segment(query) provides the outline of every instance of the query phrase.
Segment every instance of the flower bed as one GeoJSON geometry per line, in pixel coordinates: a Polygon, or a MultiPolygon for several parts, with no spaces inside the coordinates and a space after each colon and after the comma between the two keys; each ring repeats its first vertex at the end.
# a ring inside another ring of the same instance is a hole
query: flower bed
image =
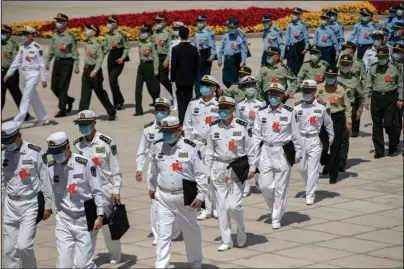
{"type": "Polygon", "coordinates": [[[374,6],[377,11],[378,14],[388,14],[388,10],[390,6],[399,5],[404,2],[400,1],[370,1],[370,3],[374,6]]]}
{"type": "MultiPolygon", "coordinates": [[[[182,21],[190,30],[191,37],[197,29],[195,25],[195,20],[198,15],[203,14],[207,16],[209,28],[217,35],[221,35],[226,33],[227,29],[225,25],[226,21],[229,17],[235,17],[240,21],[240,25],[243,30],[248,33],[259,32],[263,31],[261,20],[263,14],[271,14],[275,24],[284,31],[291,19],[292,9],[286,8],[263,8],[252,7],[245,9],[195,10],[173,11],[150,12],[146,12],[135,14],[123,14],[117,15],[121,29],[126,32],[129,40],[138,40],[140,36],[139,27],[144,23],[154,23],[153,18],[158,14],[165,14],[169,25],[176,21],[182,21]]],[[[339,12],[339,21],[345,25],[352,25],[359,21],[359,9],[367,8],[376,13],[383,9],[380,4],[376,7],[368,2],[358,2],[350,4],[333,6],[324,9],[336,8],[339,12]]],[[[85,25],[93,23],[100,25],[101,32],[100,39],[108,32],[106,26],[107,15],[102,15],[85,18],[74,18],[68,21],[68,26],[71,32],[76,36],[78,40],[86,40],[85,31],[85,25]]],[[[37,29],[39,36],[46,38],[50,38],[55,30],[53,21],[39,21],[15,23],[10,25],[12,27],[15,34],[20,33],[26,24],[37,29]]],[[[309,28],[320,27],[320,17],[321,13],[304,11],[302,18],[309,28]]],[[[392,3],[398,1],[388,1],[392,3]]]]}

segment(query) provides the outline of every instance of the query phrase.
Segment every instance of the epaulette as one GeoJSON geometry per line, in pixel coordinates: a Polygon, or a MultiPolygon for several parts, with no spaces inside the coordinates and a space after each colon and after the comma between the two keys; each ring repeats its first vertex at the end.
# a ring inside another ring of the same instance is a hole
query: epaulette
{"type": "Polygon", "coordinates": [[[281,29],[279,27],[275,26],[274,25],[273,29],[278,32],[281,32],[281,29]]]}
{"type": "Polygon", "coordinates": [[[74,145],[82,141],[83,139],[83,137],[80,137],[74,141],[73,144],[74,145]]]}
{"type": "Polygon", "coordinates": [[[120,34],[124,37],[126,37],[126,33],[122,30],[118,28],[119,29],[117,29],[120,34]]]}
{"type": "Polygon", "coordinates": [[[39,49],[40,49],[40,45],[36,43],[34,43],[34,46],[39,49]]]}
{"type": "Polygon", "coordinates": [[[342,84],[344,83],[339,82],[337,83],[345,89],[347,89],[346,85],[342,84]]]}
{"type": "Polygon", "coordinates": [[[301,100],[297,102],[296,101],[295,106],[300,104],[303,103],[303,100],[301,100]]]}
{"type": "Polygon", "coordinates": [[[86,165],[88,162],[88,160],[81,157],[78,157],[78,155],[75,159],[75,161],[81,164],[86,165]]]}
{"type": "Polygon", "coordinates": [[[184,139],[184,142],[187,144],[191,145],[192,147],[196,147],[196,144],[193,142],[187,139],[184,139]]]}
{"type": "Polygon", "coordinates": [[[219,123],[220,121],[220,119],[219,119],[215,121],[210,124],[210,126],[212,126],[219,123]]]}
{"type": "Polygon", "coordinates": [[[202,97],[195,97],[190,100],[193,101],[200,99],[202,97]]]}
{"type": "Polygon", "coordinates": [[[103,135],[100,135],[99,138],[106,143],[109,144],[111,143],[111,139],[103,135]]]}
{"type": "Polygon", "coordinates": [[[379,63],[377,62],[376,62],[371,65],[372,66],[377,65],[379,63]]]}
{"type": "Polygon", "coordinates": [[[53,159],[52,161],[48,162],[48,167],[50,167],[54,165],[55,163],[55,162],[53,159]]]}
{"type": "Polygon", "coordinates": [[[28,144],[28,148],[29,148],[35,151],[40,152],[41,150],[42,149],[38,146],[32,144],[28,144]]]}
{"type": "Polygon", "coordinates": [[[164,139],[162,138],[158,140],[153,143],[156,144],[164,141],[164,139]]]}
{"type": "Polygon", "coordinates": [[[265,106],[260,108],[259,107],[259,111],[260,111],[264,110],[268,108],[268,105],[265,106]]]}
{"type": "Polygon", "coordinates": [[[330,66],[329,65],[328,62],[321,60],[321,64],[326,67],[330,66]]]}
{"type": "Polygon", "coordinates": [[[42,160],[44,164],[47,164],[48,162],[47,155],[45,154],[42,155],[42,160]]]}
{"type": "Polygon", "coordinates": [[[390,61],[393,65],[399,68],[400,64],[399,63],[394,61],[390,61]]]}
{"type": "Polygon", "coordinates": [[[291,112],[293,111],[293,108],[285,104],[283,104],[283,107],[287,110],[291,112]]]}
{"type": "Polygon", "coordinates": [[[145,123],[144,128],[146,128],[152,126],[154,123],[154,121],[151,122],[146,124],[145,123]]]}
{"type": "Polygon", "coordinates": [[[281,66],[288,70],[289,72],[293,72],[291,68],[285,64],[283,63],[281,63],[281,66]]]}
{"type": "Polygon", "coordinates": [[[237,123],[243,126],[247,126],[249,124],[245,121],[240,119],[236,119],[236,123],[237,123]]]}
{"type": "Polygon", "coordinates": [[[324,106],[327,106],[326,102],[325,102],[321,100],[317,100],[318,103],[324,106]]]}

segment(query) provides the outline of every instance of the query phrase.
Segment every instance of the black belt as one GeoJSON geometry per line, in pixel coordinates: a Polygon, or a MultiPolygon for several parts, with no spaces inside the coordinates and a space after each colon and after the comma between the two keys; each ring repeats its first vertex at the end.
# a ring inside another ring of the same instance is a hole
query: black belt
{"type": "Polygon", "coordinates": [[[73,60],[73,58],[69,57],[71,58],[56,58],[56,60],[61,61],[69,60],[73,60]]]}
{"type": "Polygon", "coordinates": [[[148,61],[144,60],[139,61],[142,63],[151,63],[154,61],[152,60],[146,60],[148,61]]]}
{"type": "Polygon", "coordinates": [[[93,68],[97,65],[85,65],[84,68],[93,68]]]}
{"type": "Polygon", "coordinates": [[[200,49],[199,52],[206,51],[210,51],[211,49],[212,48],[207,48],[205,49],[200,49]]]}
{"type": "Polygon", "coordinates": [[[233,55],[226,55],[223,57],[228,58],[229,58],[241,55],[241,51],[240,53],[236,53],[233,55]]]}
{"type": "Polygon", "coordinates": [[[372,94],[376,95],[380,95],[378,96],[382,95],[382,96],[391,94],[392,93],[396,94],[397,93],[397,89],[395,90],[394,90],[386,92],[381,92],[373,91],[372,94]]]}
{"type": "Polygon", "coordinates": [[[330,113],[330,114],[335,116],[339,115],[343,115],[341,114],[345,115],[345,111],[337,111],[339,112],[330,113]]]}

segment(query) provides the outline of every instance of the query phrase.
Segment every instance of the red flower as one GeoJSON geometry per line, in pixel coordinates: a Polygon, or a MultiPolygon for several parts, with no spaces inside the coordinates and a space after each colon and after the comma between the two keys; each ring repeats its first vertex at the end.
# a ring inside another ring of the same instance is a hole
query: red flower
{"type": "Polygon", "coordinates": [[[403,2],[401,1],[369,1],[377,10],[379,14],[383,13],[384,11],[389,9],[390,6],[399,5],[403,2]]]}

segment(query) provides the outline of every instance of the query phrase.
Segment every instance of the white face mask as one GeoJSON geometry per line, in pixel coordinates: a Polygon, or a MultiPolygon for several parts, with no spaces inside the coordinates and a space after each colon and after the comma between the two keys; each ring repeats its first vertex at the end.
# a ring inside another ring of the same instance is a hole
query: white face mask
{"type": "Polygon", "coordinates": [[[403,15],[403,10],[401,9],[402,10],[397,10],[397,16],[402,17],[403,15]]]}
{"type": "Polygon", "coordinates": [[[326,20],[321,20],[321,24],[322,26],[326,26],[328,23],[328,21],[326,20]]]}
{"type": "Polygon", "coordinates": [[[383,59],[378,59],[378,64],[381,65],[386,65],[387,64],[389,59],[387,58],[381,58],[383,59]]]}
{"type": "Polygon", "coordinates": [[[331,22],[333,22],[337,20],[336,16],[331,16],[330,19],[331,22]]]}
{"type": "Polygon", "coordinates": [[[320,57],[319,55],[314,54],[310,54],[310,56],[309,57],[312,62],[317,63],[319,61],[320,57]]]}
{"type": "Polygon", "coordinates": [[[351,66],[340,66],[340,68],[339,68],[341,72],[345,74],[349,73],[349,72],[351,68],[351,66]]]}
{"type": "Polygon", "coordinates": [[[253,87],[248,87],[250,88],[246,88],[245,92],[246,96],[250,98],[251,99],[254,97],[256,93],[256,89],[253,87]]]}
{"type": "Polygon", "coordinates": [[[292,15],[292,20],[295,21],[299,19],[299,15],[294,15],[296,14],[292,15]]]}
{"type": "Polygon", "coordinates": [[[392,57],[395,61],[400,61],[401,57],[402,59],[402,54],[400,53],[394,53],[393,52],[392,57]]]}
{"type": "Polygon", "coordinates": [[[375,47],[380,47],[381,43],[381,40],[374,40],[373,44],[374,44],[375,47]]]}

